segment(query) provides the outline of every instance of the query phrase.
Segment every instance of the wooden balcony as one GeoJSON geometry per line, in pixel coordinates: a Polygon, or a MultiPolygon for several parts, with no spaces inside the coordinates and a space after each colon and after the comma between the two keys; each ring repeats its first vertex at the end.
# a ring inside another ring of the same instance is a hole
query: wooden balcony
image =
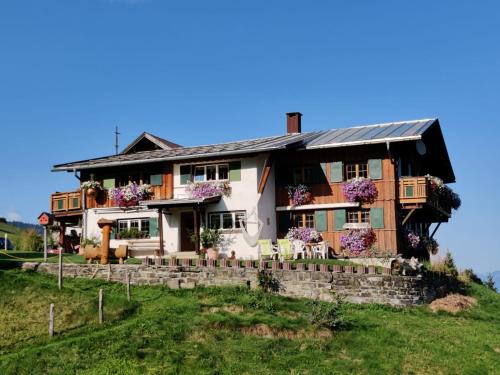
{"type": "Polygon", "coordinates": [[[56,216],[67,216],[80,215],[82,212],[82,194],[80,190],[76,191],[70,192],[57,192],[51,195],[51,209],[52,213],[56,216]]]}
{"type": "Polygon", "coordinates": [[[405,208],[426,208],[437,211],[439,214],[449,218],[451,216],[451,212],[443,208],[439,203],[438,197],[434,194],[432,192],[430,188],[430,180],[426,177],[404,177],[399,179],[399,203],[405,208]]]}

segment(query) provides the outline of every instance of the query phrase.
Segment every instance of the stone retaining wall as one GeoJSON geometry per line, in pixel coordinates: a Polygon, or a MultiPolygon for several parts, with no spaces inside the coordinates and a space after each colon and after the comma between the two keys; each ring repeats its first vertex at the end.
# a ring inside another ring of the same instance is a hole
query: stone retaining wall
{"type": "MultiPolygon", "coordinates": [[[[303,297],[331,301],[334,297],[332,291],[346,298],[346,300],[355,303],[378,303],[396,306],[413,306],[427,303],[456,289],[457,285],[445,277],[401,276],[397,275],[369,273],[330,272],[327,268],[313,267],[309,270],[295,270],[277,269],[269,269],[280,282],[283,288],[280,294],[286,296],[299,298],[303,297]]],[[[223,267],[165,266],[132,265],[64,264],[63,277],[73,277],[94,278],[126,283],[126,273],[129,273],[131,284],[142,285],[165,285],[171,288],[192,288],[197,285],[210,286],[230,286],[240,285],[255,288],[257,284],[257,274],[259,270],[255,268],[223,267]]],[[[58,264],[42,263],[31,268],[57,276],[58,270],[58,264]]]]}

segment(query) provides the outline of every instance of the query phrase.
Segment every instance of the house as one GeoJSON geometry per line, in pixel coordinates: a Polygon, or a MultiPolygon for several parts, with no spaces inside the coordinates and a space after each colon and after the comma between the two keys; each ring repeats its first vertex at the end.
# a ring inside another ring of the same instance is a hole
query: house
{"type": "Polygon", "coordinates": [[[99,237],[98,219],[116,220],[117,226],[112,234],[111,248],[131,241],[119,235],[126,233],[148,237],[149,244],[154,240],[163,255],[198,250],[199,242],[191,239],[199,237],[201,227],[220,228],[225,237],[220,252],[229,257],[234,250],[236,258],[254,259],[258,257],[257,239],[275,239],[284,237],[292,226],[315,228],[329,244],[331,254],[342,255],[345,249],[342,242],[346,232],[372,229],[377,239],[371,248],[377,256],[400,254],[426,256],[427,252],[420,247],[408,245],[408,237],[415,236],[429,243],[440,224],[449,220],[453,208],[458,205],[447,202],[445,194],[438,194],[440,188],[447,189],[445,193],[454,194],[444,184],[456,182],[438,119],[426,119],[302,133],[301,113],[296,112],[286,114],[286,134],[255,139],[217,144],[185,147],[144,132],[119,154],[57,165],[53,166],[54,171],[73,172],[82,185],[87,181],[98,181],[103,190],[95,192],[83,189],[51,195],[51,211],[62,226],[81,225],[83,238],[99,237]],[[149,196],[121,206],[111,199],[112,189],[124,188],[131,183],[148,184],[151,192],[149,196]],[[368,200],[348,199],[343,189],[345,184],[362,178],[371,182],[377,193],[368,200]],[[297,186],[307,187],[307,199],[300,203],[290,201],[289,194],[297,186]],[[193,196],[193,184],[221,189],[220,194],[193,196]]]}

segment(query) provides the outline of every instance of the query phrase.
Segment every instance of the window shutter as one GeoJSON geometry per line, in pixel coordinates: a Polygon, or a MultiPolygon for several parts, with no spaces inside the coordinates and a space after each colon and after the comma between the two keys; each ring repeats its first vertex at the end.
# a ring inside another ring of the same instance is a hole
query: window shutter
{"type": "Polygon", "coordinates": [[[79,198],[73,198],[72,201],[72,208],[78,208],[79,204],[79,198]]]}
{"type": "Polygon", "coordinates": [[[343,162],[331,162],[330,165],[330,182],[342,182],[343,180],[343,162]]]}
{"type": "Polygon", "coordinates": [[[157,174],[153,175],[150,175],[150,185],[155,186],[159,186],[163,185],[163,175],[161,174],[157,174]]]}
{"type": "Polygon", "coordinates": [[[149,220],[149,225],[150,237],[158,237],[159,235],[158,220],[159,219],[155,217],[151,217],[149,220]]]}
{"type": "Polygon", "coordinates": [[[278,232],[283,233],[287,233],[291,225],[290,214],[289,212],[279,212],[278,214],[279,218],[278,223],[278,232]]]}
{"type": "Polygon", "coordinates": [[[339,230],[343,230],[343,227],[346,222],[346,210],[344,209],[338,209],[334,210],[334,229],[338,231],[339,230]]]}
{"type": "Polygon", "coordinates": [[[190,165],[181,165],[180,168],[180,184],[183,185],[189,184],[192,180],[192,166],[190,165]]]}
{"type": "Polygon", "coordinates": [[[115,188],[115,179],[113,178],[109,178],[111,179],[104,179],[103,182],[103,188],[107,190],[114,188],[115,188]]]}
{"type": "Polygon", "coordinates": [[[116,233],[117,229],[115,228],[113,228],[110,233],[110,239],[114,240],[116,237],[116,233]]]}
{"type": "Polygon", "coordinates": [[[381,206],[376,208],[371,208],[370,213],[370,219],[372,228],[377,229],[383,229],[384,227],[384,210],[381,206]]]}
{"type": "Polygon", "coordinates": [[[326,163],[318,163],[320,164],[315,164],[313,168],[313,183],[318,184],[322,184],[327,182],[326,175],[326,163]]]}
{"type": "Polygon", "coordinates": [[[318,210],[316,211],[315,212],[315,229],[320,232],[328,231],[326,230],[328,229],[327,222],[327,210],[318,210]]]}
{"type": "Polygon", "coordinates": [[[378,179],[382,179],[382,160],[380,159],[369,159],[368,162],[369,177],[372,179],[376,180],[378,179]]]}
{"type": "Polygon", "coordinates": [[[57,200],[57,207],[59,210],[63,210],[64,206],[64,202],[61,198],[60,200],[57,200]]]}
{"type": "Polygon", "coordinates": [[[241,162],[239,161],[235,162],[230,162],[229,165],[229,180],[232,181],[241,181],[241,162]]]}

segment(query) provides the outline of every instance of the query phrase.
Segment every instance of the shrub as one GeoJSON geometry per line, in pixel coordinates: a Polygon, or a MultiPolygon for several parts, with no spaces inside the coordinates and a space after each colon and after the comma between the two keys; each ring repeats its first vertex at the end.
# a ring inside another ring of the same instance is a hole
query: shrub
{"type": "Polygon", "coordinates": [[[260,270],[257,275],[258,286],[263,292],[268,293],[268,292],[277,293],[283,288],[279,280],[274,277],[273,273],[265,270],[260,270]]]}
{"type": "Polygon", "coordinates": [[[481,279],[477,276],[473,270],[474,269],[468,268],[470,269],[465,269],[460,275],[460,276],[464,281],[469,282],[473,282],[482,285],[483,283],[481,279]]]}
{"type": "Polygon", "coordinates": [[[14,242],[14,246],[16,250],[31,251],[39,251],[43,249],[43,238],[33,229],[29,229],[21,232],[21,233],[14,242]]]}
{"type": "Polygon", "coordinates": [[[487,279],[485,283],[484,284],[486,287],[494,291],[495,292],[497,292],[497,290],[495,286],[495,283],[493,277],[491,273],[490,272],[487,276],[487,279]]]}
{"type": "Polygon", "coordinates": [[[333,330],[339,330],[346,329],[349,325],[343,309],[343,300],[338,297],[334,303],[321,302],[317,300],[311,301],[311,311],[309,315],[309,322],[313,325],[333,330]]]}

